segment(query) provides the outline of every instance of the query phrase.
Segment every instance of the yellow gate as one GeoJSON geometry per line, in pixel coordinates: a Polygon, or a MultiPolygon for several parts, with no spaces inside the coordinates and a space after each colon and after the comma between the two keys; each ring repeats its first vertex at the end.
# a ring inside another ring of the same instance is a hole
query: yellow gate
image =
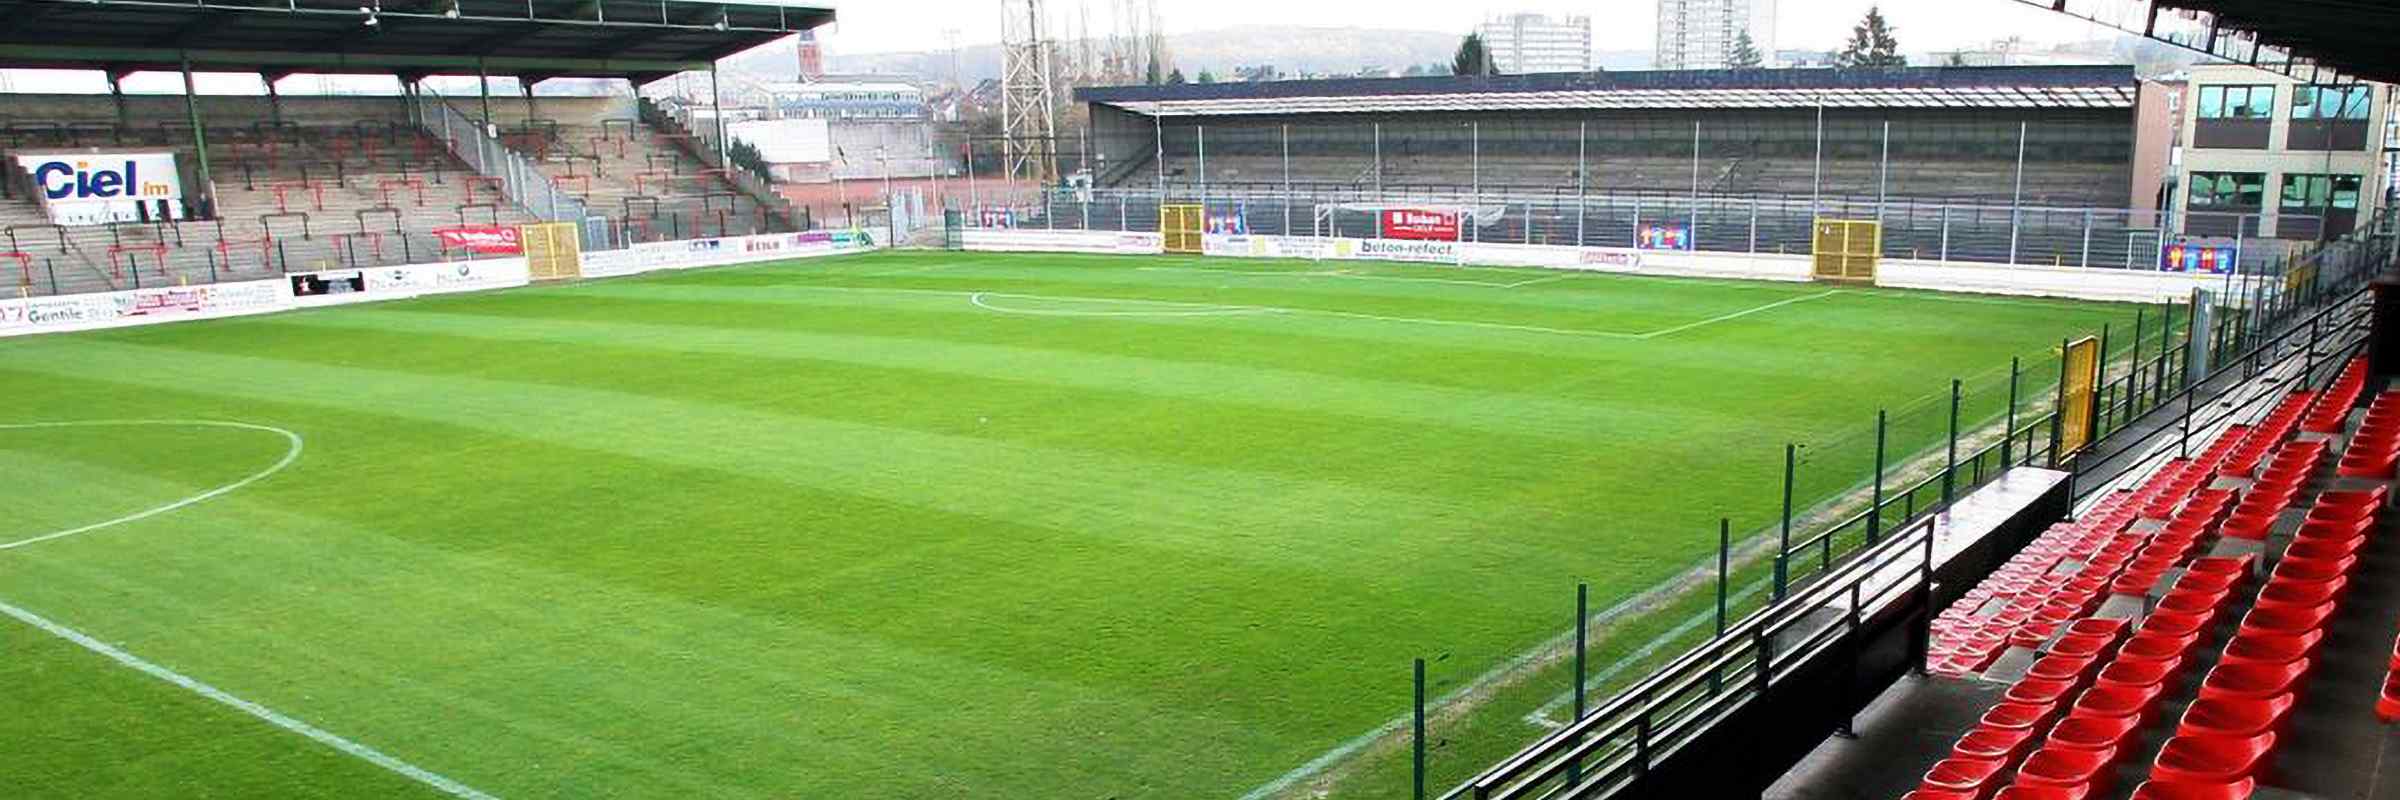
{"type": "Polygon", "coordinates": [[[529,224],[520,226],[521,247],[531,276],[534,280],[552,280],[580,278],[580,237],[578,224],[569,222],[529,224]]]}
{"type": "Polygon", "coordinates": [[[1161,204],[1159,228],[1164,242],[1164,251],[1170,253],[1201,254],[1204,247],[1205,214],[1202,204],[1161,204]]]}
{"type": "Polygon", "coordinates": [[[1880,223],[1870,220],[1818,219],[1813,226],[1812,251],[1814,260],[1813,275],[1819,281],[1874,282],[1880,254],[1880,223]]]}
{"type": "Polygon", "coordinates": [[[2099,381],[2100,354],[2097,338],[2087,336],[2069,344],[2063,354],[2061,395],[2058,412],[2060,416],[2059,457],[2063,459],[2077,452],[2090,442],[2095,414],[2095,389],[2099,381]]]}

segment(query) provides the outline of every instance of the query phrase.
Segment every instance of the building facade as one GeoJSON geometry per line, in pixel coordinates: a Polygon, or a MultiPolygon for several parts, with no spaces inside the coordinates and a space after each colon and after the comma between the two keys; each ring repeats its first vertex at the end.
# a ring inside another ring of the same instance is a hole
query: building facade
{"type": "Polygon", "coordinates": [[[1553,17],[1536,13],[1517,13],[1491,17],[1479,27],[1479,35],[1498,70],[1506,74],[1589,71],[1592,67],[1591,20],[1586,16],[1553,17]]]}
{"type": "Polygon", "coordinates": [[[2388,180],[2383,143],[2392,97],[2390,85],[2362,83],[2345,86],[2313,86],[2274,72],[2233,64],[2206,64],[2193,67],[2183,106],[2183,149],[2176,169],[2182,234],[2197,236],[2256,236],[2296,240],[2331,238],[2347,234],[2383,207],[2388,180]]]}
{"type": "Polygon", "coordinates": [[[1763,66],[1773,67],[1776,39],[1776,0],[1659,0],[1654,61],[1659,69],[1715,69],[1727,67],[1740,35],[1747,31],[1754,48],[1762,56],[1763,66]]]}

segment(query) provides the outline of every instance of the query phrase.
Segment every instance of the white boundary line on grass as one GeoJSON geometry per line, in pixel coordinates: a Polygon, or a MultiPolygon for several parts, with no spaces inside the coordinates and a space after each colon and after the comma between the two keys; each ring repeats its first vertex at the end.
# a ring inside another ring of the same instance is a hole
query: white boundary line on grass
{"type": "Polygon", "coordinates": [[[1444,278],[1362,274],[1346,270],[1322,270],[1306,271],[1284,270],[1233,270],[1185,267],[1147,266],[1136,268],[1141,271],[1164,271],[1245,276],[1300,277],[1327,277],[1360,280],[1447,284],[1502,289],[1510,289],[1579,277],[1578,273],[1557,274],[1509,282],[1498,282],[1444,278]]]}
{"type": "Polygon", "coordinates": [[[1001,307],[987,302],[987,298],[998,296],[1025,299],[1031,296],[976,292],[967,296],[971,304],[984,309],[1006,314],[1041,316],[1094,317],[1148,316],[1213,316],[1279,313],[1278,309],[1248,306],[1224,306],[1178,303],[1166,301],[1119,299],[1045,298],[1065,300],[1069,302],[1104,302],[1159,305],[1167,307],[1151,311],[1094,311],[1021,309],[1001,307]]]}
{"type": "Polygon", "coordinates": [[[1666,336],[1770,310],[1784,306],[1840,294],[1841,290],[1836,289],[1813,294],[1789,298],[1714,317],[1643,334],[1639,338],[1648,339],[1666,336]]]}
{"type": "Polygon", "coordinates": [[[0,612],[128,667],[327,746],[450,795],[471,800],[498,800],[494,796],[444,776],[424,769],[365,745],[247,700],[127,652],[17,606],[0,601],[0,612]]]}
{"type": "Polygon", "coordinates": [[[266,468],[234,482],[158,506],[109,520],[0,544],[0,552],[138,521],[201,503],[252,484],[287,468],[302,455],[305,440],[297,433],[280,427],[250,423],[215,420],[138,419],[18,423],[0,424],[0,431],[12,430],[101,427],[163,426],[168,427],[211,427],[270,432],[283,436],[290,445],[282,457],[266,468]]]}

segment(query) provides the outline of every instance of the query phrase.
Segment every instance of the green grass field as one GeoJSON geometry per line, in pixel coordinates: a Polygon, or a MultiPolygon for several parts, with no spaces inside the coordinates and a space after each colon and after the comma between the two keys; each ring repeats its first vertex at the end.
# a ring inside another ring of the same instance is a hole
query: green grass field
{"type": "MultiPolygon", "coordinates": [[[[1405,711],[1408,660],[1434,657],[1446,683],[1462,682],[1564,631],[1572,585],[1589,580],[1603,608],[1703,558],[1725,513],[1753,529],[1773,519],[1782,442],[1854,440],[1880,406],[1923,408],[1949,384],[2134,315],[2130,307],[1789,285],[1419,266],[1043,255],[894,252],[116,331],[0,341],[0,605],[0,768],[13,796],[432,797],[435,786],[139,670],[61,635],[62,630],[472,790],[500,797],[1238,797],[1405,711]],[[229,420],[261,427],[24,422],[229,420]],[[203,501],[134,517],[263,474],[203,501]]],[[[1822,497],[1863,477],[1863,464],[1828,455],[1809,494],[1822,497]]],[[[1364,769],[1339,793],[1390,797],[1407,784],[1364,769]]]]}

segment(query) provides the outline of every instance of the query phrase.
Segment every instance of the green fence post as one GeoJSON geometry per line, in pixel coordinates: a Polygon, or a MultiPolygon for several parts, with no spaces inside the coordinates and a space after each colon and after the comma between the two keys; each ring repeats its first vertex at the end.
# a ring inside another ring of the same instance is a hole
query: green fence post
{"type": "Polygon", "coordinates": [[[2012,356],[2010,364],[2009,393],[2004,425],[2001,461],[2003,469],[2013,466],[2012,456],[2017,408],[2019,400],[2020,357],[2012,356]]]}
{"type": "Polygon", "coordinates": [[[1425,703],[1426,691],[1426,662],[1421,658],[1414,659],[1413,739],[1413,799],[1424,800],[1426,793],[1426,764],[1427,760],[1425,703]]]}
{"type": "Polygon", "coordinates": [[[2137,306],[2131,362],[2132,368],[2129,378],[2128,405],[2127,417],[2130,419],[2141,395],[2139,378],[2143,371],[2142,343],[2146,330],[2146,308],[2137,306]]]}
{"type": "Polygon", "coordinates": [[[1877,417],[1873,483],[1870,508],[1867,518],[1867,539],[1870,546],[1879,539],[1883,506],[1883,483],[1886,464],[1887,415],[1886,409],[1879,409],[1877,417]]]}
{"type": "Polygon", "coordinates": [[[1718,554],[1716,620],[1716,635],[1721,637],[1726,629],[1728,594],[1730,539],[1730,518],[1720,517],[1720,545],[1718,554]]]}
{"type": "MultiPolygon", "coordinates": [[[[1582,720],[1586,709],[1586,659],[1588,616],[1588,583],[1578,583],[1576,593],[1573,715],[1570,722],[1582,720]]],[[[1570,763],[1568,780],[1571,784],[1581,782],[1580,758],[1570,763]]]]}
{"type": "Polygon", "coordinates": [[[1962,395],[1962,380],[1953,378],[1950,394],[1948,437],[1946,456],[1946,466],[1943,478],[1943,504],[1946,508],[1954,501],[1957,464],[1957,449],[1959,433],[1959,414],[1962,395]]]}
{"type": "Polygon", "coordinates": [[[1791,533],[1793,490],[1793,483],[1795,475],[1796,445],[1787,443],[1785,459],[1779,546],[1775,561],[1774,588],[1774,599],[1779,600],[1784,599],[1788,585],[1788,561],[1791,533]]]}

